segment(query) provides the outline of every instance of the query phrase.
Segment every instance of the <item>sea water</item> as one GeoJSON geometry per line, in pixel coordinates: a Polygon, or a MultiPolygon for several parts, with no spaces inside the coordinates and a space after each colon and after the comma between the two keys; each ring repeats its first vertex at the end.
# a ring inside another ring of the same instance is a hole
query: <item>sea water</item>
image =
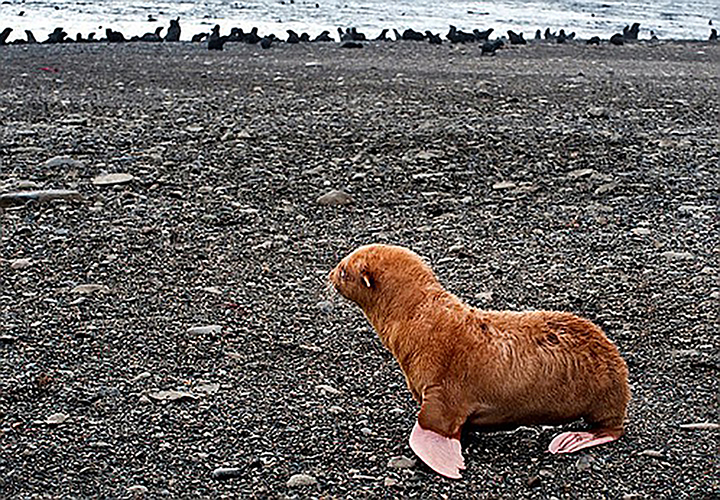
{"type": "Polygon", "coordinates": [[[527,39],[534,37],[535,30],[549,27],[554,31],[563,28],[568,32],[575,31],[579,37],[586,38],[597,35],[605,39],[625,26],[638,21],[641,25],[640,38],[649,38],[651,29],[660,39],[708,39],[712,21],[720,22],[720,0],[496,0],[491,2],[448,0],[361,0],[202,0],[4,0],[0,6],[0,28],[9,27],[15,29],[9,39],[24,38],[23,30],[30,28],[40,42],[56,27],[61,26],[72,38],[77,33],[97,32],[96,38],[103,36],[105,27],[121,31],[128,37],[154,31],[159,26],[168,27],[170,19],[180,17],[183,39],[188,40],[194,33],[205,32],[218,23],[226,34],[235,25],[247,31],[257,25],[261,34],[273,33],[285,39],[287,29],[310,33],[313,37],[326,29],[336,36],[336,28],[353,26],[373,38],[384,28],[431,30],[445,35],[450,24],[464,30],[495,28],[495,35],[505,34],[508,29],[524,32],[527,39]]]}

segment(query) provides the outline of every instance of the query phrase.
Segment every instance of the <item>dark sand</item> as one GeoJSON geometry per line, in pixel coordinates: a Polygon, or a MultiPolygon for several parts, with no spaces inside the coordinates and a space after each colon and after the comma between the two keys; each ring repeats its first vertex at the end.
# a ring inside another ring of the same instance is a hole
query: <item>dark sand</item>
{"type": "Polygon", "coordinates": [[[437,47],[409,42],[370,46],[354,51],[319,45],[260,47],[230,44],[219,54],[188,44],[0,47],[0,195],[18,187],[78,189],[85,201],[54,201],[4,208],[0,222],[0,497],[111,497],[362,497],[590,499],[710,499],[720,495],[717,430],[681,430],[683,423],[718,423],[719,326],[720,46],[703,43],[587,47],[544,45],[502,50],[496,57],[480,58],[477,46],[437,47]],[[446,287],[481,308],[562,308],[600,323],[628,361],[633,393],[626,436],[616,443],[563,457],[544,452],[558,429],[532,428],[490,435],[469,434],[465,443],[466,470],[463,481],[446,481],[419,464],[407,469],[387,467],[391,457],[414,457],[406,442],[417,411],[397,366],[355,307],[331,296],[326,290],[326,275],[340,257],[358,245],[377,241],[408,245],[428,258],[446,287]],[[354,206],[320,207],[315,199],[334,188],[347,190],[354,206]],[[128,185],[95,187],[94,176],[119,172],[136,176],[128,185]],[[218,467],[239,467],[236,479],[215,480],[211,473],[218,467]],[[317,485],[287,487],[293,474],[310,474],[317,485]],[[84,283],[107,287],[85,295],[73,290],[84,283]],[[188,332],[189,327],[221,325],[222,331],[188,332]],[[54,156],[70,156],[81,163],[45,162],[54,156]],[[173,402],[161,390],[190,393],[173,402]]]}

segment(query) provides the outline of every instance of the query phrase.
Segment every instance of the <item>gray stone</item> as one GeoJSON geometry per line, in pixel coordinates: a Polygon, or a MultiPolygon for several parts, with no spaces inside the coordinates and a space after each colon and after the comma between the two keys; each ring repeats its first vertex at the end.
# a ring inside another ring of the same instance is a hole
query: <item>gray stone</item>
{"type": "Polygon", "coordinates": [[[403,469],[409,469],[415,466],[416,462],[417,461],[404,456],[397,456],[399,457],[394,457],[389,460],[388,464],[388,468],[403,469]]]}
{"type": "Polygon", "coordinates": [[[220,334],[222,331],[222,325],[208,325],[206,326],[200,326],[192,327],[187,329],[187,333],[193,335],[197,335],[220,334]]]}
{"type": "Polygon", "coordinates": [[[332,190],[327,193],[321,196],[317,200],[317,204],[325,206],[341,206],[348,205],[354,203],[353,198],[348,194],[343,191],[337,190],[332,190]]]}
{"type": "Polygon", "coordinates": [[[0,194],[0,208],[8,207],[18,205],[23,205],[31,201],[42,202],[57,200],[82,200],[82,196],[78,191],[70,190],[42,190],[38,191],[19,191],[0,194]]]}
{"type": "Polygon", "coordinates": [[[31,259],[16,259],[11,261],[10,260],[10,265],[11,269],[16,270],[21,270],[31,266],[32,262],[31,259]]]}
{"type": "Polygon", "coordinates": [[[683,252],[668,251],[661,253],[661,256],[670,261],[690,260],[694,258],[693,254],[688,252],[683,252]]]}
{"type": "Polygon", "coordinates": [[[517,186],[514,182],[508,181],[502,181],[497,183],[493,184],[492,188],[495,190],[506,190],[513,189],[517,186]]]}
{"type": "Polygon", "coordinates": [[[316,386],[316,389],[324,394],[339,395],[343,392],[329,385],[325,384],[321,384],[316,386]]]}
{"type": "Polygon", "coordinates": [[[134,180],[134,176],[130,174],[124,173],[112,173],[110,174],[100,175],[95,177],[92,181],[93,184],[97,186],[112,186],[117,185],[126,184],[134,180]]]}
{"type": "Polygon", "coordinates": [[[147,493],[148,492],[148,488],[142,485],[135,485],[127,488],[128,492],[136,496],[141,496],[147,493]]]}
{"type": "Polygon", "coordinates": [[[680,425],[680,429],[687,430],[720,430],[720,424],[716,423],[706,422],[699,423],[692,423],[684,424],[680,425]]]}
{"type": "Polygon", "coordinates": [[[384,486],[387,487],[392,487],[397,485],[398,483],[398,481],[397,480],[393,478],[388,477],[384,479],[384,486]]]}
{"type": "Polygon", "coordinates": [[[58,156],[50,159],[45,162],[44,166],[48,168],[52,168],[63,167],[79,169],[84,167],[83,163],[70,157],[66,157],[58,156]]]}
{"type": "Polygon", "coordinates": [[[601,107],[590,107],[587,112],[588,116],[592,117],[593,118],[607,118],[611,115],[610,114],[607,108],[601,107]]]}
{"type": "Polygon", "coordinates": [[[287,486],[292,488],[293,487],[297,487],[308,486],[317,484],[317,479],[311,475],[303,474],[296,474],[292,476],[287,482],[287,486]]]}
{"type": "Polygon", "coordinates": [[[61,424],[65,422],[70,416],[61,412],[50,415],[45,421],[45,423],[50,426],[56,426],[61,424]]]}
{"type": "Polygon", "coordinates": [[[162,391],[156,391],[148,393],[147,396],[151,399],[157,401],[162,401],[177,402],[187,400],[193,401],[199,398],[193,394],[186,392],[182,391],[168,390],[162,391]]]}
{"type": "Polygon", "coordinates": [[[239,468],[222,467],[220,468],[216,468],[212,473],[213,479],[221,480],[225,480],[233,478],[240,477],[243,475],[243,470],[239,468]]]}
{"type": "Polygon", "coordinates": [[[84,285],[79,285],[75,287],[71,291],[72,293],[87,294],[91,294],[97,292],[106,292],[110,289],[104,285],[98,284],[82,284],[84,285]]]}

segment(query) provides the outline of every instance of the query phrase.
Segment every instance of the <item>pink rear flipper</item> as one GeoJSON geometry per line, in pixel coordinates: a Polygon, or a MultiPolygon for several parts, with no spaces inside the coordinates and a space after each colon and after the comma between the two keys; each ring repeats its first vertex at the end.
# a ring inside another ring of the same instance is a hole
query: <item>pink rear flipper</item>
{"type": "Polygon", "coordinates": [[[602,444],[616,440],[619,437],[600,431],[596,432],[567,432],[560,434],[553,439],[549,446],[548,451],[554,454],[559,453],[571,453],[586,448],[602,444]]]}
{"type": "Polygon", "coordinates": [[[460,470],[465,469],[464,460],[462,454],[461,445],[459,439],[448,438],[430,430],[423,429],[416,420],[416,422],[411,433],[409,442],[412,449],[417,455],[421,459],[431,468],[443,476],[454,479],[461,479],[460,470]]]}

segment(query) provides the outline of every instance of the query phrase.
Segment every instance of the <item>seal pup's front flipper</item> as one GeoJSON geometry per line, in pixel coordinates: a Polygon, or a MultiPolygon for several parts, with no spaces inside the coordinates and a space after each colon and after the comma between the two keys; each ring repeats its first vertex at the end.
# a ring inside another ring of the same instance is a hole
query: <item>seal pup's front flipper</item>
{"type": "Polygon", "coordinates": [[[617,432],[601,429],[593,432],[569,432],[561,433],[552,440],[548,448],[549,452],[554,454],[561,453],[572,453],[587,448],[616,440],[620,437],[617,432]]]}
{"type": "Polygon", "coordinates": [[[434,388],[424,391],[422,407],[410,436],[409,442],[412,449],[429,467],[445,477],[456,479],[462,478],[459,471],[465,469],[460,440],[461,428],[466,418],[457,414],[457,406],[446,404],[448,393],[439,387],[434,388]]]}
{"type": "Polygon", "coordinates": [[[438,473],[448,478],[457,479],[461,479],[460,470],[465,469],[464,461],[461,450],[461,444],[458,438],[449,438],[441,435],[431,430],[423,429],[417,420],[411,433],[409,442],[412,449],[427,465],[438,473]]]}

